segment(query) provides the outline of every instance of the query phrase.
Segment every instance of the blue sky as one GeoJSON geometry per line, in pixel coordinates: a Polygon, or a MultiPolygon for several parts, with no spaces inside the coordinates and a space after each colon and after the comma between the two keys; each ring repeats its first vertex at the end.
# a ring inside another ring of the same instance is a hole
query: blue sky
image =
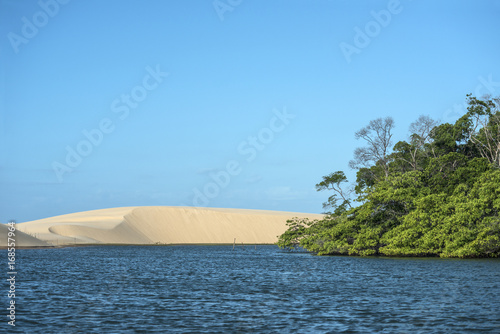
{"type": "Polygon", "coordinates": [[[500,95],[500,1],[428,1],[224,0],[163,1],[81,0],[0,0],[0,222],[15,219],[20,222],[80,211],[122,206],[175,205],[260,209],[318,213],[329,194],[316,192],[314,185],[330,172],[344,170],[352,181],[356,173],[347,167],[355,148],[364,144],[355,140],[353,133],[377,117],[393,116],[396,124],[395,140],[406,139],[408,126],[422,114],[451,123],[465,111],[463,105],[466,93],[500,95]]]}

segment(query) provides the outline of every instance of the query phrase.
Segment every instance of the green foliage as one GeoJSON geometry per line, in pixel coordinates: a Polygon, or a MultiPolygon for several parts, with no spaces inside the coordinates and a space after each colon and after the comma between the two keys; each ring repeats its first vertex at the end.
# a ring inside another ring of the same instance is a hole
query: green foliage
{"type": "Polygon", "coordinates": [[[288,230],[278,237],[278,241],[276,244],[281,248],[289,251],[298,250],[300,243],[301,239],[305,237],[311,231],[308,229],[318,221],[310,221],[306,218],[302,219],[295,217],[292,219],[287,221],[288,230]]]}
{"type": "Polygon", "coordinates": [[[500,257],[500,171],[498,162],[500,158],[500,116],[497,104],[489,100],[484,101],[468,96],[469,112],[454,123],[437,125],[430,119],[422,116],[412,126],[422,132],[409,134],[410,142],[398,141],[388,159],[385,155],[383,164],[375,162],[372,166],[364,166],[358,169],[356,183],[354,187],[357,198],[353,200],[341,187],[348,182],[343,172],[336,172],[324,177],[316,186],[318,191],[332,190],[336,193],[328,198],[327,206],[335,208],[334,212],[322,220],[313,222],[296,219],[288,222],[289,229],[279,237],[278,246],[291,250],[302,248],[320,255],[340,255],[431,256],[467,258],[474,257],[500,257]],[[358,206],[352,208],[350,202],[359,202],[358,206]],[[431,130],[422,125],[434,125],[431,130]]]}
{"type": "MultiPolygon", "coordinates": [[[[347,209],[351,207],[350,202],[348,198],[349,192],[344,191],[341,184],[348,182],[344,172],[338,171],[322,177],[322,181],[316,185],[316,191],[332,190],[336,192],[333,195],[329,197],[327,202],[323,203],[323,208],[325,209],[334,208],[334,214],[339,215],[347,211],[347,209]],[[336,204],[341,200],[342,204],[336,204]]],[[[326,213],[331,214],[331,211],[326,213]]]]}

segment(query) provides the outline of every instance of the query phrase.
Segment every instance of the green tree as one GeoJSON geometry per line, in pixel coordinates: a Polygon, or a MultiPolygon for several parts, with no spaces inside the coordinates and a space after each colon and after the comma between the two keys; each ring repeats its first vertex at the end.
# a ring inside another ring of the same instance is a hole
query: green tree
{"type": "Polygon", "coordinates": [[[475,147],[479,153],[481,157],[488,159],[489,162],[500,167],[500,116],[498,98],[494,100],[489,99],[483,100],[478,99],[468,94],[468,112],[457,121],[456,125],[461,131],[462,137],[475,147]]]}
{"type": "Polygon", "coordinates": [[[363,138],[368,145],[355,150],[355,159],[349,165],[357,170],[355,189],[356,198],[351,199],[351,193],[344,191],[347,181],[343,172],[338,171],[323,177],[322,181],[315,186],[318,191],[330,190],[335,192],[323,206],[335,210],[322,220],[311,222],[304,220],[289,221],[289,229],[279,237],[278,246],[290,249],[302,248],[319,255],[337,254],[358,255],[469,257],[500,257],[500,126],[499,99],[479,99],[468,95],[468,113],[452,124],[439,124],[427,117],[422,116],[410,126],[409,141],[398,141],[391,151],[389,146],[392,136],[393,121],[389,118],[375,120],[356,133],[356,139],[363,138]]]}
{"type": "MultiPolygon", "coordinates": [[[[329,197],[327,202],[323,203],[323,209],[334,209],[334,214],[339,215],[351,208],[350,200],[349,198],[351,191],[347,191],[343,189],[342,184],[345,183],[349,183],[343,171],[338,171],[322,177],[322,181],[315,185],[317,191],[331,190],[335,192],[334,194],[329,197]],[[337,204],[340,199],[341,204],[337,204]]],[[[325,212],[329,214],[332,214],[332,212],[325,212]]]]}

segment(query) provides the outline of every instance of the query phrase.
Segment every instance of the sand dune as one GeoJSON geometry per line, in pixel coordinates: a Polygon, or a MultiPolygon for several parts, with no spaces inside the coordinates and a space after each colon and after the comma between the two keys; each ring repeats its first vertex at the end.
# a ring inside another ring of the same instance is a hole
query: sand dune
{"type": "Polygon", "coordinates": [[[277,241],[277,236],[283,233],[286,229],[286,220],[295,217],[315,219],[321,219],[324,215],[273,211],[234,209],[202,208],[185,207],[123,207],[82,212],[64,215],[23,223],[17,224],[18,230],[35,236],[33,243],[42,242],[52,245],[95,244],[232,244],[235,238],[237,243],[257,244],[270,244],[277,241]]]}
{"type": "MultiPolygon", "coordinates": [[[[32,236],[16,230],[13,237],[15,246],[16,248],[29,247],[46,247],[51,245],[44,241],[38,239],[32,236]]],[[[0,247],[7,248],[8,242],[8,234],[9,230],[7,225],[0,224],[0,247]]]]}

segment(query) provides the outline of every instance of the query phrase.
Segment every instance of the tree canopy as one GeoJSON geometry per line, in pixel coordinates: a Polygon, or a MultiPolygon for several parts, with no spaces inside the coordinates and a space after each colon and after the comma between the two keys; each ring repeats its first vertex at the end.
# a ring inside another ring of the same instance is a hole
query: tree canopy
{"type": "Polygon", "coordinates": [[[500,250],[500,100],[487,97],[480,99],[467,94],[468,112],[453,124],[440,124],[426,116],[420,116],[410,127],[409,139],[397,142],[391,149],[394,122],[391,117],[375,119],[355,134],[355,139],[364,139],[366,146],[356,149],[350,166],[358,171],[353,191],[348,191],[348,181],[342,170],[324,176],[316,186],[317,191],[334,191],[323,207],[333,209],[323,220],[313,221],[295,219],[288,222],[289,228],[278,240],[277,245],[288,250],[301,248],[319,255],[331,255],[335,254],[358,255],[469,257],[499,257],[500,250]]]}

